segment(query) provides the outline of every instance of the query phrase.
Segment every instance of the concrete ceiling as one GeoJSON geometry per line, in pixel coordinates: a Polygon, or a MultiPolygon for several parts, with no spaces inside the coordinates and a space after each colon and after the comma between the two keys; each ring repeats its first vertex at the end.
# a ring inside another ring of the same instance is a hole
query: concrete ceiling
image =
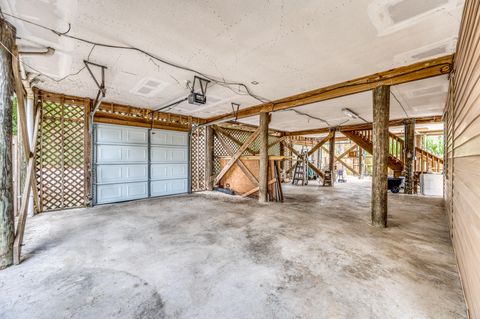
{"type": "MultiPolygon", "coordinates": [[[[2,11],[63,32],[71,25],[70,35],[108,44],[138,47],[166,60],[194,69],[217,79],[247,84],[252,92],[266,99],[271,100],[438,56],[454,52],[464,0],[341,0],[261,1],[255,0],[233,1],[145,0],[141,1],[115,0],[66,0],[58,1],[0,0],[2,11]]],[[[53,56],[24,56],[27,70],[46,74],[36,86],[46,90],[79,96],[96,97],[96,87],[88,72],[82,68],[84,59],[109,67],[106,73],[107,96],[106,101],[152,108],[159,108],[188,94],[187,82],[193,78],[193,73],[162,64],[138,52],[94,46],[64,37],[6,16],[17,28],[21,50],[49,47],[57,49],[53,56]]],[[[290,131],[346,124],[362,123],[362,120],[349,120],[340,109],[347,107],[371,122],[372,104],[369,92],[296,108],[311,117],[290,111],[277,112],[273,116],[271,127],[290,131]]],[[[441,114],[444,106],[448,84],[445,76],[392,87],[391,119],[441,114]]],[[[204,107],[182,103],[172,108],[170,112],[205,117],[231,112],[231,102],[239,103],[241,108],[259,104],[236,85],[228,86],[213,83],[208,89],[208,102],[204,107]]],[[[252,117],[241,121],[255,125],[259,119],[252,117]]]]}

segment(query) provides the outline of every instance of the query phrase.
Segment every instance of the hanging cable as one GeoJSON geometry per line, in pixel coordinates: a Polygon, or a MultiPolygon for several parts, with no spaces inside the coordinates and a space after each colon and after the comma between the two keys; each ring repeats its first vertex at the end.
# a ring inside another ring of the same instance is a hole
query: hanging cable
{"type": "MultiPolygon", "coordinates": [[[[157,61],[175,68],[194,73],[222,86],[228,86],[232,90],[231,86],[237,86],[244,89],[247,95],[248,95],[262,103],[267,102],[267,100],[251,92],[248,86],[240,82],[232,82],[223,80],[219,80],[211,76],[204,74],[204,73],[189,67],[185,66],[169,61],[137,47],[131,46],[115,45],[93,41],[68,34],[71,28],[70,23],[67,32],[60,32],[54,29],[26,19],[10,14],[3,12],[4,15],[38,27],[42,29],[47,30],[61,37],[65,37],[93,45],[106,48],[126,50],[138,52],[143,54],[157,61]]],[[[32,69],[37,72],[33,67],[32,69]]]]}
{"type": "Polygon", "coordinates": [[[315,116],[313,116],[309,114],[293,109],[288,109],[284,111],[292,111],[300,115],[310,117],[308,118],[314,119],[320,121],[324,123],[329,127],[331,126],[329,122],[325,120],[315,116]]]}
{"type": "Polygon", "coordinates": [[[401,107],[407,118],[410,118],[401,102],[399,100],[396,96],[391,90],[390,92],[391,94],[395,99],[401,107]]]}

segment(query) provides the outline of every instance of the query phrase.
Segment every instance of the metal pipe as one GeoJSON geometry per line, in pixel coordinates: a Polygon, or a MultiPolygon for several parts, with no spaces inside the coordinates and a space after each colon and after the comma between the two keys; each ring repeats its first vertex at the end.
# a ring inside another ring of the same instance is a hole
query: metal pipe
{"type": "Polygon", "coordinates": [[[55,53],[55,49],[51,47],[47,47],[46,50],[47,51],[19,51],[18,53],[21,55],[38,55],[51,56],[55,53]]]}

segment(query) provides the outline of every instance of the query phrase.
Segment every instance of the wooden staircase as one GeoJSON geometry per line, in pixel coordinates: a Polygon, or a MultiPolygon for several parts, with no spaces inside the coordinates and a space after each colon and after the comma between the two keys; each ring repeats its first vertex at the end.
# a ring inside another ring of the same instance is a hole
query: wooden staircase
{"type": "MultiPolygon", "coordinates": [[[[441,158],[429,152],[418,147],[416,147],[416,159],[414,165],[416,172],[434,172],[441,173],[443,170],[444,160],[441,158]]],[[[404,168],[404,140],[394,134],[389,133],[389,146],[388,167],[395,172],[401,172],[404,168]]],[[[357,131],[342,131],[341,133],[372,155],[373,147],[372,130],[359,130],[357,131]]]]}

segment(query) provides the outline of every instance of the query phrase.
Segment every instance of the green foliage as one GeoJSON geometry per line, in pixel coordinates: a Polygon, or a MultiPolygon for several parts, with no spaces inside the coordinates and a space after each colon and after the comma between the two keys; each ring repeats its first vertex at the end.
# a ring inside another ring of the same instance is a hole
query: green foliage
{"type": "Polygon", "coordinates": [[[430,152],[440,157],[443,157],[444,153],[444,140],[443,135],[440,135],[436,136],[426,136],[425,139],[425,149],[430,152]]]}

